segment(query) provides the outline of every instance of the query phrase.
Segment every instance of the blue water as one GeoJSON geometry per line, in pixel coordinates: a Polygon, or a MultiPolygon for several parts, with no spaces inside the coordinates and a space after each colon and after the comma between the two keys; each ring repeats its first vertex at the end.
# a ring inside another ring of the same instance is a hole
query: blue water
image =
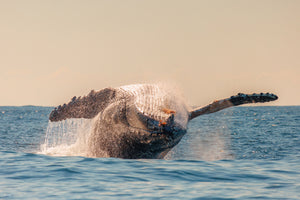
{"type": "MultiPolygon", "coordinates": [[[[232,108],[216,113],[200,117],[190,122],[188,133],[176,147],[162,160],[132,160],[112,158],[89,158],[78,156],[51,156],[41,152],[41,146],[45,141],[48,124],[48,116],[52,109],[48,107],[39,107],[27,106],[25,107],[0,107],[0,199],[300,199],[300,106],[286,107],[242,107],[232,108]]],[[[58,134],[57,137],[70,137],[64,136],[58,134]]]]}

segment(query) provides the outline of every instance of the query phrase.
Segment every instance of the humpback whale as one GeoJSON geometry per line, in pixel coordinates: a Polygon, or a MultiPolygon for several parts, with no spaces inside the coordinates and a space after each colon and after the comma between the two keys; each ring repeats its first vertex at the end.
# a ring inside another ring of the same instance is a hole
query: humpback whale
{"type": "Polygon", "coordinates": [[[71,118],[81,118],[94,119],[93,129],[88,141],[88,146],[89,156],[94,157],[114,157],[131,159],[150,158],[163,158],[174,146],[178,144],[187,131],[187,126],[189,121],[199,116],[216,112],[229,107],[250,103],[265,102],[273,101],[279,98],[273,93],[246,94],[240,93],[234,96],[216,101],[206,106],[193,109],[189,109],[185,103],[173,93],[157,84],[137,84],[113,88],[106,88],[96,92],[93,89],[87,96],[81,97],[73,97],[69,103],[57,107],[50,113],[49,120],[52,122],[64,120],[71,118]]]}

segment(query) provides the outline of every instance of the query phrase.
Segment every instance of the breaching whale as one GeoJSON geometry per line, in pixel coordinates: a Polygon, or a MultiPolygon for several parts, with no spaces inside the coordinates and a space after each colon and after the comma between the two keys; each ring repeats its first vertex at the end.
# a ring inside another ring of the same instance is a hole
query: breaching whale
{"type": "Polygon", "coordinates": [[[215,101],[207,106],[189,110],[185,103],[173,93],[157,84],[139,84],[135,85],[130,85],[117,88],[106,88],[96,92],[92,90],[87,96],[77,98],[73,97],[69,103],[56,107],[50,114],[49,121],[59,121],[71,118],[85,118],[94,119],[93,129],[88,140],[88,146],[89,156],[94,157],[113,157],[134,159],[145,158],[163,158],[174,146],[178,144],[187,131],[187,126],[189,121],[201,115],[213,113],[223,109],[248,103],[267,102],[276,100],[278,97],[272,93],[246,94],[240,93],[225,99],[215,101]]]}

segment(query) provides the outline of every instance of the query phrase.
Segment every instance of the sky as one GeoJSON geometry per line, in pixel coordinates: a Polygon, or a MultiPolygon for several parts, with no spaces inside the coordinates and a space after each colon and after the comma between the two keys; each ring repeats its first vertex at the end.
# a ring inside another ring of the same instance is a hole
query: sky
{"type": "Polygon", "coordinates": [[[300,105],[300,1],[296,0],[209,0],[205,1],[195,0],[83,0],[25,0],[0,0],[0,106],[18,106],[25,105],[56,106],[67,102],[74,96],[87,95],[91,89],[98,90],[108,87],[117,87],[128,84],[166,82],[179,89],[189,104],[197,106],[206,105],[217,99],[227,98],[239,92],[249,93],[272,92],[279,96],[279,100],[265,105],[300,105]]]}

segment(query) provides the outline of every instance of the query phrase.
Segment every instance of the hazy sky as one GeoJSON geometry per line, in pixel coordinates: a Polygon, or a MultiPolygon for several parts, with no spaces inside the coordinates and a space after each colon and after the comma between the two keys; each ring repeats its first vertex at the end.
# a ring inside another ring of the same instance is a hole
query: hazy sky
{"type": "Polygon", "coordinates": [[[280,97],[279,101],[267,105],[300,105],[300,0],[248,0],[191,1],[161,0],[96,0],[35,0],[0,0],[0,90],[1,94],[0,105],[32,105],[55,106],[69,101],[71,97],[85,95],[92,89],[99,90],[106,87],[115,87],[128,84],[162,81],[174,83],[179,87],[190,104],[195,105],[205,105],[216,99],[225,98],[240,92],[274,92],[280,97]]]}

